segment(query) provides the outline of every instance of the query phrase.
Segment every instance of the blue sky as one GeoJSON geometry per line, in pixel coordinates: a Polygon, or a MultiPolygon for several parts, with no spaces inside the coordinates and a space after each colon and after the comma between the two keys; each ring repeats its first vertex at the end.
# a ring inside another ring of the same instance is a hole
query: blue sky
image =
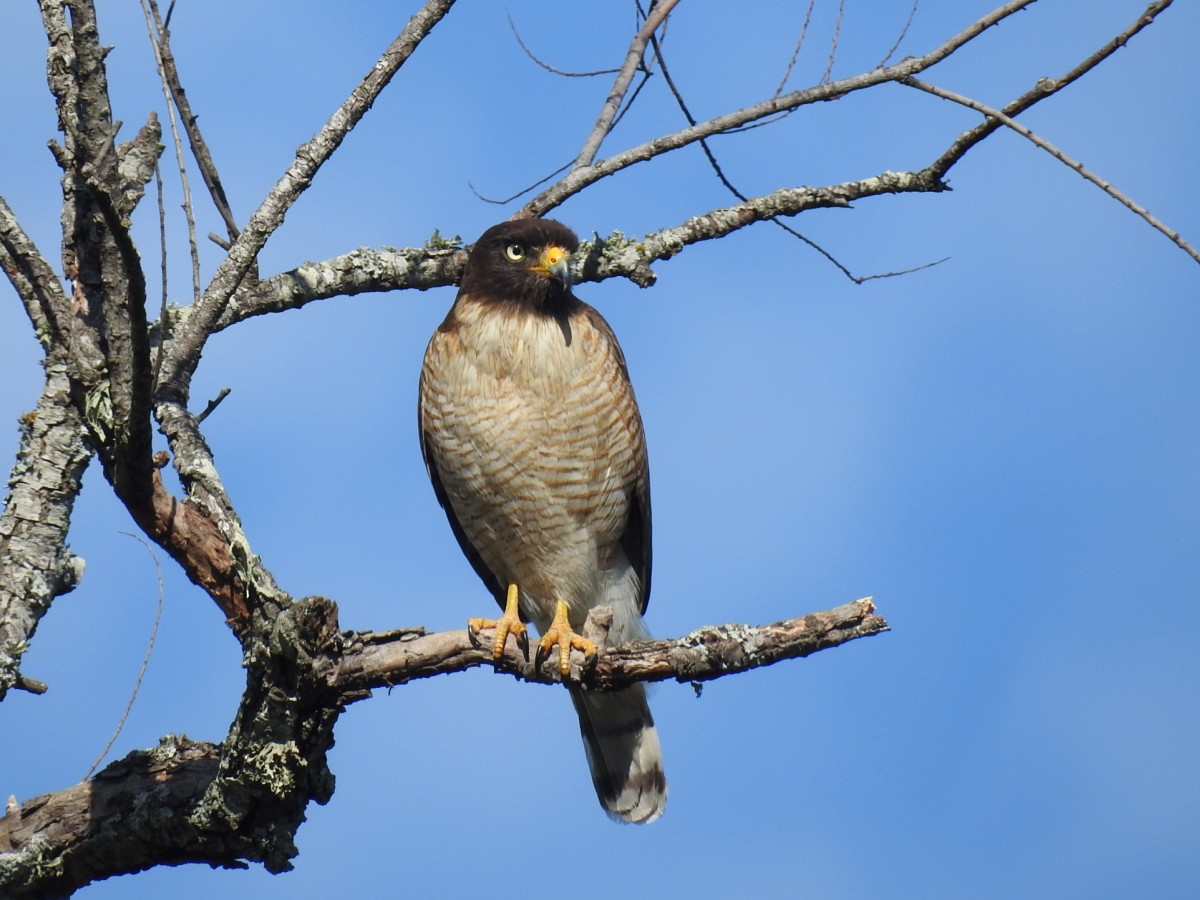
{"type": "MultiPolygon", "coordinates": [[[[1101,192],[1015,135],[997,134],[951,172],[951,194],[878,198],[800,217],[794,224],[860,274],[950,260],[928,271],[856,286],[783,231],[764,224],[661,263],[653,290],[612,282],[577,289],[613,323],[626,352],[648,431],[654,494],[655,574],[647,624],[662,637],[725,621],[768,622],[873,594],[893,632],[704,688],[665,684],[651,694],[672,793],[664,819],[646,829],[612,825],[594,802],[570,705],[561,693],[479,671],[404,687],[352,707],[338,724],[333,802],[310,810],[293,874],[165,869],[87,887],[80,898],[377,896],[386,894],[523,896],[553,887],[555,859],[568,861],[572,895],[884,897],[1193,897],[1200,888],[1200,659],[1189,631],[1200,600],[1200,271],[1188,257],[1101,192]],[[503,770],[521,774],[497,818],[487,800],[503,770]]],[[[449,289],[338,299],[242,325],[212,340],[194,385],[194,406],[232,387],[206,431],[255,549],[291,593],[333,596],[344,628],[457,627],[492,603],[457,548],[427,482],[415,436],[415,386],[425,342],[454,297],[449,289]]],[[[418,245],[436,229],[470,240],[515,209],[484,204],[469,189],[505,197],[574,157],[611,80],[554,78],[533,66],[514,43],[500,3],[456,6],[318,178],[261,257],[264,274],[364,246],[418,245]]],[[[181,4],[173,21],[175,55],[241,220],[401,27],[415,4],[231,3],[181,4]]],[[[0,795],[23,798],[71,785],[90,767],[124,708],[155,616],[155,568],[94,468],[77,507],[71,545],[89,564],[84,582],[43,620],[24,670],[52,686],[46,696],[11,695],[0,710],[0,795]]],[[[1200,81],[1191,76],[1200,8],[1179,2],[1110,61],[1021,120],[1200,243],[1200,81]]],[[[778,125],[713,141],[728,174],[746,194],[924,166],[977,116],[947,102],[893,86],[800,111],[778,125]]],[[[172,732],[219,741],[234,714],[242,680],[238,649],[212,603],[165,564],[165,610],[147,677],[110,760],[172,732]]],[[[779,81],[808,4],[695,2],[683,3],[667,38],[672,71],[701,119],[761,98],[779,81]]],[[[999,106],[1041,77],[1062,74],[1137,16],[1138,1],[1046,2],[1012,19],[928,74],[928,80],[999,106]]],[[[43,39],[31,4],[0,7],[0,189],[48,258],[57,259],[57,173],[44,145],[56,126],[45,85],[43,39]]],[[[605,180],[553,214],[580,231],[645,233],[730,201],[695,148],[605,180]]],[[[514,0],[506,6],[530,46],[561,69],[608,68],[623,55],[632,13],[514,0]]],[[[116,108],[128,136],[161,101],[137,5],[99,3],[116,108]]],[[[11,288],[0,285],[1,458],[12,459],[16,417],[37,401],[38,348],[11,288]]],[[[847,2],[834,77],[874,66],[894,41],[908,6],[847,2]]],[[[602,156],[683,124],[658,78],[602,150],[602,156]]],[[[990,7],[925,0],[899,54],[922,54],[990,7]]],[[[790,86],[820,80],[837,4],[821,1],[790,86]]],[[[172,299],[189,295],[183,226],[170,222],[172,299]]],[[[150,202],[143,204],[135,237],[152,271],[158,254],[150,202]]],[[[220,231],[218,216],[202,208],[200,232],[220,231]]],[[[206,275],[220,257],[204,248],[206,275]]]]}

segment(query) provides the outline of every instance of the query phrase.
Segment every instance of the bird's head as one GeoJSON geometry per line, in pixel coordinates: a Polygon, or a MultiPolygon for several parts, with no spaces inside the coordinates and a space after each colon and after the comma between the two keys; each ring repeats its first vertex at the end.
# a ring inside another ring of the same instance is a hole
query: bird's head
{"type": "Polygon", "coordinates": [[[480,300],[517,305],[552,314],[558,313],[571,297],[570,255],[578,248],[579,239],[568,227],[554,220],[526,219],[501,223],[487,230],[471,248],[460,292],[480,300]]]}

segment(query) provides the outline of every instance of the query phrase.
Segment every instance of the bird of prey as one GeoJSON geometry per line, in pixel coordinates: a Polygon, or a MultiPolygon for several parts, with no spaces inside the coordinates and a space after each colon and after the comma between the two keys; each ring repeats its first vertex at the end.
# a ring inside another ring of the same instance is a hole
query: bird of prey
{"type": "MultiPolygon", "coordinates": [[[[549,219],[504,222],[487,230],[472,248],[455,303],[427,346],[419,386],[419,425],[423,454],[433,486],[462,550],[503,611],[498,619],[470,619],[471,631],[494,627],[493,652],[500,659],[509,634],[523,641],[526,621],[532,621],[540,632],[539,655],[558,649],[561,672],[568,673],[571,648],[595,653],[595,646],[578,634],[590,609],[606,605],[615,614],[609,640],[618,643],[641,637],[651,578],[651,516],[647,456],[642,423],[623,355],[612,329],[596,310],[572,295],[569,259],[579,240],[568,227],[549,219]]],[[[658,738],[642,684],[616,692],[586,692],[570,686],[596,792],[603,807],[615,819],[644,824],[661,816],[667,793],[658,738]]]]}

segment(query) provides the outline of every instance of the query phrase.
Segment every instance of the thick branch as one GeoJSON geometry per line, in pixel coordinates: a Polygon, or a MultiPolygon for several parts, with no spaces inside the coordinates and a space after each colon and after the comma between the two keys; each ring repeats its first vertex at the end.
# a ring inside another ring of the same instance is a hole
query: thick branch
{"type": "MultiPolygon", "coordinates": [[[[216,866],[239,866],[245,860],[262,861],[271,872],[286,869],[295,850],[292,839],[308,801],[325,802],[333,791],[324,753],[332,743],[332,728],[344,703],[369,697],[369,690],[493,663],[490,647],[473,644],[465,631],[426,634],[420,629],[341,635],[337,630],[336,609],[329,600],[310,598],[296,603],[252,639],[248,651],[248,689],[235,725],[220,748],[169,736],[153,751],[139,751],[101,771],[92,781],[18,805],[0,820],[0,891],[12,898],[59,897],[93,880],[165,863],[201,862],[216,866]]],[[[643,680],[704,681],[807,655],[888,629],[868,598],[833,609],[757,628],[741,625],[701,628],[677,640],[639,642],[601,651],[593,664],[572,666],[571,680],[593,690],[615,690],[643,680]]],[[[549,684],[562,681],[553,656],[537,671],[510,647],[499,667],[521,679],[549,684]]],[[[602,639],[612,612],[589,616],[590,637],[602,639]]]]}
{"type": "Polygon", "coordinates": [[[299,308],[313,301],[362,293],[406,289],[422,290],[455,285],[460,281],[468,252],[455,241],[450,246],[379,250],[371,248],[360,248],[339,256],[319,262],[308,262],[294,269],[261,281],[248,290],[237,292],[214,330],[220,330],[248,318],[268,313],[299,308]]]}
{"type": "Polygon", "coordinates": [[[21,440],[9,481],[11,490],[0,516],[0,701],[11,687],[31,687],[19,671],[20,660],[41,619],[55,598],[73,589],[83,573],[83,560],[71,553],[66,544],[71,515],[91,453],[84,440],[85,428],[71,400],[67,366],[58,354],[46,360],[46,382],[37,408],[21,417],[21,440]]]}
{"type": "Polygon", "coordinates": [[[133,873],[162,864],[201,862],[224,867],[244,867],[242,860],[255,850],[251,835],[205,833],[190,821],[188,812],[218,771],[219,747],[169,735],[153,750],[137,751],[103,769],[92,779],[55,793],[32,798],[0,819],[0,893],[12,900],[67,898],[83,885],[117,874],[133,873]]]}
{"type": "Polygon", "coordinates": [[[47,352],[54,345],[64,345],[63,336],[69,328],[69,300],[52,268],[20,225],[15,214],[3,197],[0,197],[0,264],[23,303],[38,339],[47,352]]]}
{"type": "MultiPolygon", "coordinates": [[[[597,282],[623,276],[644,287],[654,283],[655,277],[648,265],[674,256],[689,244],[721,238],[740,228],[775,217],[792,216],[813,208],[848,208],[853,201],[882,194],[939,192],[949,189],[926,170],[921,172],[886,172],[862,180],[821,187],[785,188],[731,207],[714,210],[637,239],[617,232],[582,243],[575,271],[576,283],[597,282]]],[[[451,246],[381,250],[364,247],[320,262],[311,262],[269,278],[236,295],[216,327],[217,331],[254,316],[303,307],[311,302],[362,293],[412,289],[421,290],[455,285],[460,281],[468,251],[455,243],[451,246]]],[[[186,322],[187,308],[176,311],[186,322]]]]}
{"type": "MultiPolygon", "coordinates": [[[[637,682],[673,679],[686,682],[710,680],[814,653],[856,639],[888,630],[887,622],[877,614],[869,597],[829,610],[759,627],[735,624],[702,628],[678,639],[637,642],[601,650],[593,662],[580,666],[578,653],[573,661],[571,680],[595,690],[617,690],[637,682]]],[[[466,630],[427,634],[419,629],[382,634],[363,633],[352,636],[340,660],[327,660],[321,678],[341,692],[352,695],[374,688],[387,687],[489,664],[526,681],[550,684],[562,681],[556,658],[546,659],[538,669],[510,643],[499,665],[493,662],[490,641],[475,642],[466,630]]],[[[606,632],[604,620],[596,616],[597,627],[606,632]]]]}
{"type": "Polygon", "coordinates": [[[114,138],[119,125],[113,121],[104,62],[106,50],[100,46],[94,7],[90,0],[42,0],[42,18],[49,43],[48,80],[56,101],[64,145],[56,156],[63,169],[63,264],[73,284],[76,307],[69,343],[84,414],[106,474],[120,498],[136,514],[148,504],[151,490],[150,365],[145,308],[145,283],[139,259],[129,233],[128,215],[141,194],[138,179],[148,179],[159,150],[157,120],[152,120],[135,140],[118,150],[114,138]]]}

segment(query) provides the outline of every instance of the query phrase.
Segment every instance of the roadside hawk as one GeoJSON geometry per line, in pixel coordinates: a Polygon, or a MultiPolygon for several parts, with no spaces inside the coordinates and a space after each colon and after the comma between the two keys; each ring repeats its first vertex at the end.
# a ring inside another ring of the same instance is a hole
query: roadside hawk
{"type": "MultiPolygon", "coordinates": [[[[539,655],[558,648],[561,672],[568,673],[570,649],[596,650],[578,634],[591,608],[606,605],[615,613],[609,640],[614,644],[645,636],[641,617],[647,606],[651,576],[651,515],[647,455],[642,423],[622,352],[611,328],[596,310],[572,295],[569,262],[580,242],[569,228],[549,219],[502,222],[486,231],[472,249],[455,303],[427,346],[419,386],[419,425],[423,454],[433,486],[462,550],[504,612],[498,619],[471,619],[472,631],[494,627],[494,656],[500,658],[509,633],[523,640],[527,620],[540,632],[539,655]]],[[[643,685],[616,692],[586,692],[569,685],[599,802],[613,818],[646,824],[662,815],[667,793],[659,742],[643,685]]]]}

